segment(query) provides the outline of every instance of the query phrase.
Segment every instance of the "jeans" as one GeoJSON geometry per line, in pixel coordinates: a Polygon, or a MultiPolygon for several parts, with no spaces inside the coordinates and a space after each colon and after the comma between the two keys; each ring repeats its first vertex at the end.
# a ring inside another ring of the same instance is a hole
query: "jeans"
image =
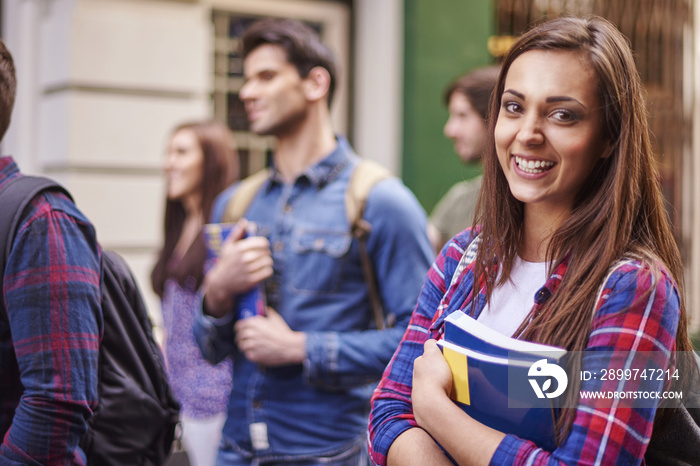
{"type": "Polygon", "coordinates": [[[369,464],[367,448],[365,441],[361,446],[357,446],[333,456],[327,457],[307,458],[296,460],[292,459],[286,460],[282,458],[274,459],[267,459],[249,458],[236,451],[231,445],[226,442],[222,442],[218,454],[216,461],[216,466],[322,466],[365,466],[369,464]]]}

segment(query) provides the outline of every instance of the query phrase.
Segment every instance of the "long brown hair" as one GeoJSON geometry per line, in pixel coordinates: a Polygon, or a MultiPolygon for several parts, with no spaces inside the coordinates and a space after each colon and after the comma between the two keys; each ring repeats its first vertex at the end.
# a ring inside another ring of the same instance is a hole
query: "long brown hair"
{"type": "MultiPolygon", "coordinates": [[[[547,261],[553,269],[566,258],[568,268],[558,289],[531,320],[517,331],[521,338],[564,347],[571,351],[582,351],[588,342],[597,292],[604,280],[610,266],[627,254],[638,255],[656,278],[660,276],[657,260],[666,267],[678,286],[680,297],[680,318],[676,338],[676,351],[693,351],[688,337],[682,262],[667,216],[650,140],[642,85],[629,44],[621,33],[607,20],[597,17],[562,17],[545,22],[522,35],[506,55],[491,103],[490,138],[483,161],[484,178],[476,215],[477,222],[482,225],[482,242],[476,258],[475,276],[484,279],[489,299],[494,288],[508,280],[523,234],[523,204],[513,197],[496,155],[494,133],[507,72],[515,59],[530,50],[562,50],[580,54],[587,60],[597,76],[599,96],[603,107],[602,127],[611,149],[610,157],[600,158],[577,196],[570,217],[554,232],[547,249],[547,261]],[[502,266],[500,279],[493,267],[494,259],[502,266]]],[[[474,280],[473,298],[478,295],[480,280],[474,280]]],[[[564,431],[570,430],[570,418],[564,431]]]]}
{"type": "MultiPolygon", "coordinates": [[[[178,126],[171,132],[171,137],[181,130],[190,130],[195,134],[203,154],[203,173],[200,187],[201,197],[201,209],[205,219],[209,219],[214,201],[217,195],[235,181],[238,176],[238,158],[232,134],[228,127],[218,121],[187,122],[178,126]]],[[[203,236],[199,235],[185,253],[181,259],[174,264],[171,263],[174,251],[180,237],[186,217],[184,206],[180,201],[166,199],[164,222],[164,244],[151,275],[152,287],[157,294],[162,297],[165,282],[169,277],[174,279],[182,286],[189,277],[194,277],[194,286],[199,287],[202,281],[206,249],[203,236]]]]}

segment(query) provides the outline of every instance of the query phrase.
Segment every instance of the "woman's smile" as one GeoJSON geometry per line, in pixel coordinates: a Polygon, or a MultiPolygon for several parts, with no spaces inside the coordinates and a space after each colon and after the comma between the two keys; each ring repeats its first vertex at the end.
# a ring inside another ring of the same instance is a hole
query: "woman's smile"
{"type": "Polygon", "coordinates": [[[523,156],[513,155],[512,157],[517,169],[522,172],[528,174],[542,174],[547,172],[552,169],[556,163],[551,161],[544,160],[523,156]]]}

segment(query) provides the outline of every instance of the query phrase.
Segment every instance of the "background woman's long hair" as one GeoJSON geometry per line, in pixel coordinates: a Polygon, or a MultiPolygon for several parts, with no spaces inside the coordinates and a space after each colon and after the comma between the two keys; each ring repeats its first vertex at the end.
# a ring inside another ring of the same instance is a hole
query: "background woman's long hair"
{"type": "MultiPolygon", "coordinates": [[[[173,130],[172,135],[181,130],[192,130],[196,136],[203,153],[203,174],[200,188],[201,194],[201,208],[205,221],[209,221],[215,197],[238,178],[238,158],[231,131],[222,123],[215,121],[183,123],[173,130]]],[[[193,277],[195,287],[201,286],[206,250],[203,235],[199,235],[181,258],[173,264],[171,260],[182,231],[186,216],[185,208],[180,201],[166,199],[164,223],[164,244],[151,275],[152,287],[161,298],[166,280],[173,277],[182,287],[188,278],[193,277]]]]}
{"type": "MultiPolygon", "coordinates": [[[[629,45],[623,35],[609,22],[599,17],[579,18],[564,17],[549,21],[525,33],[513,46],[504,59],[500,76],[491,101],[490,140],[484,159],[484,179],[475,219],[482,227],[483,242],[477,256],[475,274],[484,279],[489,299],[494,288],[508,280],[522,238],[523,204],[513,197],[496,155],[494,133],[507,73],[515,58],[530,50],[561,50],[579,53],[588,60],[598,78],[599,95],[603,106],[603,130],[611,148],[611,155],[599,160],[576,198],[571,215],[554,233],[547,250],[547,260],[553,269],[567,257],[568,268],[559,288],[536,315],[516,332],[523,339],[560,346],[572,351],[583,351],[589,338],[596,295],[611,265],[629,253],[639,256],[657,279],[660,273],[656,260],[663,263],[679,286],[681,313],[676,339],[676,349],[684,352],[693,350],[688,337],[682,262],[667,216],[650,140],[642,86],[629,45]],[[493,267],[494,259],[503,266],[500,279],[493,267]]],[[[473,297],[478,296],[480,280],[475,280],[473,297]]],[[[570,431],[570,418],[563,431],[570,431]]]]}

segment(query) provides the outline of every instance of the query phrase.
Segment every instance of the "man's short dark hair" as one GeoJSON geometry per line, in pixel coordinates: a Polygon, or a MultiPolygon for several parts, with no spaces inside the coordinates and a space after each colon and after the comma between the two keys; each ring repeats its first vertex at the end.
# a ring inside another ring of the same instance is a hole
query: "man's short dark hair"
{"type": "Polygon", "coordinates": [[[260,46],[266,44],[278,45],[285,50],[288,62],[295,66],[302,78],[306,78],[311,70],[318,66],[327,70],[330,76],[330,83],[328,95],[328,104],[331,104],[336,83],[337,64],[336,59],[332,51],[320,41],[318,34],[308,26],[298,20],[273,18],[267,18],[255,22],[246,30],[241,39],[242,55],[244,59],[255,49],[260,46]]]}
{"type": "Polygon", "coordinates": [[[12,56],[2,40],[0,38],[0,140],[4,137],[9,125],[14,104],[16,92],[16,79],[15,68],[12,56]]]}
{"type": "Polygon", "coordinates": [[[485,121],[488,117],[490,98],[493,90],[496,84],[500,70],[500,65],[491,66],[475,69],[460,77],[448,85],[444,93],[444,99],[445,105],[449,106],[449,101],[454,93],[459,93],[465,95],[474,109],[485,121]]]}

